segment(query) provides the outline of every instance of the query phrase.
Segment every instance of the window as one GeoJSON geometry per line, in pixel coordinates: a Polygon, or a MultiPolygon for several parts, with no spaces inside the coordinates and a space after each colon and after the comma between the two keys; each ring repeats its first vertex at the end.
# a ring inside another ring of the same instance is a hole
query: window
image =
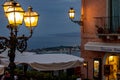
{"type": "Polygon", "coordinates": [[[120,28],[120,4],[119,6],[120,0],[109,0],[109,13],[108,14],[110,19],[108,19],[109,21],[108,20],[109,24],[110,25],[108,25],[110,30],[112,33],[116,33],[120,28]]]}
{"type": "Polygon", "coordinates": [[[102,75],[101,70],[101,58],[95,58],[93,61],[93,76],[95,80],[101,80],[101,73],[102,75]]]}

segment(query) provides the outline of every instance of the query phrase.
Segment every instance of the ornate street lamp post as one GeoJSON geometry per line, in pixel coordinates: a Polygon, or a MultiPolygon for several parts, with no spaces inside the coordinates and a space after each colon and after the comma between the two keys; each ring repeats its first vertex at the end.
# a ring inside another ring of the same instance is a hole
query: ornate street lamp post
{"type": "Polygon", "coordinates": [[[8,23],[7,27],[10,31],[10,35],[7,39],[7,37],[4,37],[0,36],[0,52],[2,52],[6,50],[7,48],[9,49],[8,52],[9,60],[10,62],[8,66],[10,68],[10,72],[12,80],[15,80],[13,79],[14,77],[14,70],[16,67],[15,62],[14,64],[15,56],[15,51],[17,50],[21,52],[25,51],[27,47],[27,41],[30,37],[31,38],[33,32],[33,28],[37,26],[39,16],[37,12],[33,12],[32,9],[32,7],[29,7],[27,12],[26,12],[22,9],[21,5],[13,0],[8,0],[10,1],[6,1],[3,5],[4,12],[9,24],[8,23]],[[28,36],[24,36],[26,35],[19,36],[17,35],[18,31],[18,26],[21,25],[22,25],[23,21],[24,20],[26,27],[29,28],[30,32],[30,35],[28,36]]]}

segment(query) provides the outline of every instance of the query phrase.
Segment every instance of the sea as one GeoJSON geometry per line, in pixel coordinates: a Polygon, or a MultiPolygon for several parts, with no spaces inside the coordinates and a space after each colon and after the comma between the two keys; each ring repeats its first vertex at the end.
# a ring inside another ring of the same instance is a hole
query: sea
{"type": "MultiPolygon", "coordinates": [[[[52,47],[67,46],[80,46],[81,39],[80,38],[80,34],[78,31],[77,33],[75,32],[73,33],[69,33],[55,34],[50,35],[46,36],[39,36],[35,37],[33,36],[28,42],[27,50],[28,48],[28,50],[35,49],[49,48],[52,47]]],[[[76,51],[75,51],[70,54],[77,56],[80,56],[80,50],[76,51]]],[[[59,55],[59,52],[58,53],[59,55]]]]}

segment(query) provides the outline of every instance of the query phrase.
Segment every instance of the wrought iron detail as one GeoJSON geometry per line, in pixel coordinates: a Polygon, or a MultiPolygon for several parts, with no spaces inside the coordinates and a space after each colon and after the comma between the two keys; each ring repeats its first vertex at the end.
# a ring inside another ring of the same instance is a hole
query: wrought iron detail
{"type": "Polygon", "coordinates": [[[0,53],[4,52],[6,49],[6,43],[7,43],[6,39],[5,39],[1,37],[0,40],[0,53]]]}
{"type": "Polygon", "coordinates": [[[27,46],[27,38],[26,40],[23,36],[23,38],[18,39],[17,46],[17,50],[21,52],[21,53],[26,50],[27,46]]]}
{"type": "Polygon", "coordinates": [[[76,23],[81,26],[83,26],[83,21],[78,21],[71,19],[72,22],[76,23]]]}

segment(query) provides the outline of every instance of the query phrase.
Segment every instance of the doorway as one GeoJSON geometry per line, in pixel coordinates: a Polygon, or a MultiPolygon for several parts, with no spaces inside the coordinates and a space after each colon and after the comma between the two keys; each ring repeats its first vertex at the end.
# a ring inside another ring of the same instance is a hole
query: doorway
{"type": "Polygon", "coordinates": [[[120,62],[120,57],[116,55],[110,55],[108,56],[107,56],[104,67],[104,74],[106,78],[104,79],[107,80],[117,80],[117,74],[120,69],[120,64],[119,66],[120,62]]]}

